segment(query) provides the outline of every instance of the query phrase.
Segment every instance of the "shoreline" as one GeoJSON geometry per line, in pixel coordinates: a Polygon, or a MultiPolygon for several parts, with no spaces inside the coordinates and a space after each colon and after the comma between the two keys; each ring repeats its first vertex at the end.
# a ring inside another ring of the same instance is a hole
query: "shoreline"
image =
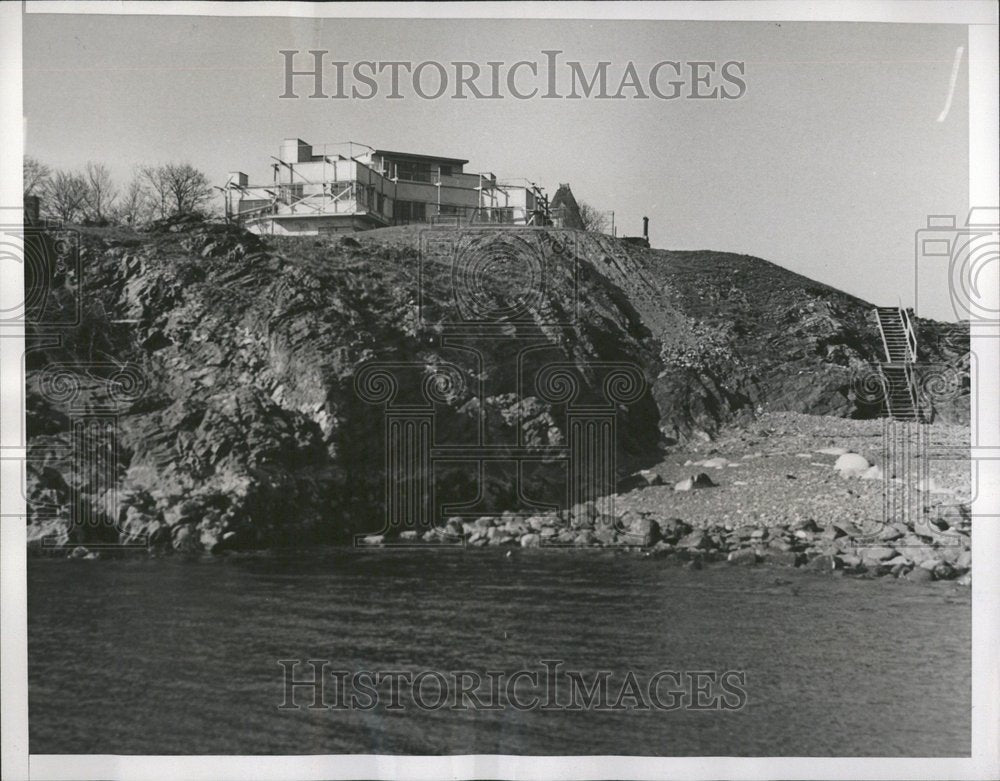
{"type": "MultiPolygon", "coordinates": [[[[971,586],[971,557],[968,549],[960,544],[937,545],[921,541],[918,551],[904,544],[906,537],[859,542],[836,527],[815,532],[809,522],[794,530],[741,527],[693,529],[679,520],[667,535],[648,545],[639,544],[635,537],[640,531],[627,531],[612,542],[603,542],[587,527],[571,533],[581,536],[586,542],[572,543],[547,542],[538,532],[526,531],[519,538],[506,533],[506,524],[485,526],[485,517],[479,529],[499,530],[493,534],[452,536],[439,529],[428,531],[423,538],[367,535],[351,543],[311,546],[182,553],[119,548],[91,549],[78,545],[68,552],[58,549],[32,550],[29,559],[78,561],[113,560],[166,560],[183,563],[218,562],[264,558],[321,556],[325,553],[354,551],[363,554],[454,552],[464,554],[481,550],[484,555],[512,556],[568,553],[576,555],[625,556],[658,561],[665,565],[693,570],[739,567],[780,573],[796,572],[871,580],[900,580],[919,583],[948,582],[958,586],[971,586]],[[787,542],[787,531],[798,542],[787,542]],[[713,545],[721,537],[723,546],[713,545]],[[907,547],[909,556],[899,551],[907,547]]],[[[649,534],[660,525],[646,517],[639,525],[649,534]]],[[[881,533],[888,538],[900,532],[892,523],[881,533]]],[[[620,532],[599,530],[603,537],[620,532]]]]}
{"type": "MultiPolygon", "coordinates": [[[[38,540],[28,546],[28,556],[93,560],[142,557],[191,559],[288,553],[293,556],[330,547],[391,550],[484,548],[512,555],[523,550],[605,551],[659,560],[695,569],[722,564],[834,573],[872,579],[901,579],[917,582],[951,581],[967,587],[971,582],[971,477],[961,466],[937,469],[926,483],[917,482],[919,463],[898,475],[885,473],[883,421],[810,416],[792,413],[766,413],[749,423],[724,430],[714,441],[682,446],[665,453],[656,465],[620,480],[616,494],[565,510],[534,514],[525,511],[452,518],[439,527],[364,534],[364,524],[331,538],[305,537],[294,547],[261,540],[255,545],[224,535],[201,540],[192,521],[177,522],[167,534],[150,538],[150,546],[89,545],[86,540],[51,547],[38,540]],[[896,490],[918,497],[920,506],[893,520],[885,520],[885,500],[896,490]]],[[[935,424],[928,429],[936,439],[960,447],[967,443],[967,427],[935,424]]],[[[381,525],[372,518],[368,529],[381,525]]]]}

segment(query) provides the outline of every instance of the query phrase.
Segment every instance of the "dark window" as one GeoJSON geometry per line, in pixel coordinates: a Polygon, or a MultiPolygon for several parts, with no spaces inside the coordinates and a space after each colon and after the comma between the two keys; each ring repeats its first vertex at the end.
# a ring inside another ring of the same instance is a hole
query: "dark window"
{"type": "Polygon", "coordinates": [[[396,165],[396,175],[401,180],[420,182],[432,182],[432,174],[430,165],[426,163],[404,162],[398,162],[396,165]]]}
{"type": "Polygon", "coordinates": [[[395,205],[395,215],[396,221],[400,223],[419,222],[426,222],[426,204],[422,202],[397,201],[395,205]]]}

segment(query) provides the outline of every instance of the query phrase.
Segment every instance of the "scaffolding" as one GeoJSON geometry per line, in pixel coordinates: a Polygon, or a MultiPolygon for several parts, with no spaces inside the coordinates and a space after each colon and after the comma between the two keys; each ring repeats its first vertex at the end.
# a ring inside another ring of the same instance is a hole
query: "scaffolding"
{"type": "Polygon", "coordinates": [[[224,188],[226,220],[252,226],[263,233],[275,233],[275,223],[282,218],[334,217],[360,218],[362,227],[376,227],[413,222],[438,222],[446,220],[465,224],[518,225],[551,225],[549,200],[543,189],[527,179],[498,180],[494,173],[448,172],[448,166],[437,165],[424,176],[422,171],[401,172],[394,159],[368,145],[349,141],[308,148],[303,159],[293,160],[284,147],[282,157],[271,157],[271,184],[251,186],[243,173],[231,174],[224,188]],[[402,195],[401,186],[431,185],[435,193],[425,192],[416,197],[412,191],[402,195]],[[465,197],[454,192],[442,202],[442,189],[470,193],[465,197]],[[417,213],[411,211],[414,204],[423,204],[417,213]]]}

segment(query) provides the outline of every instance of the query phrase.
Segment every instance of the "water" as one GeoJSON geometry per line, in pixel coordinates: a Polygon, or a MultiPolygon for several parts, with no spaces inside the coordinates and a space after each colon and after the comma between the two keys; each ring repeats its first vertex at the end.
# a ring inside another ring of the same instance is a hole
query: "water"
{"type": "Polygon", "coordinates": [[[518,551],[509,558],[498,551],[332,551],[184,563],[177,559],[118,561],[32,560],[29,564],[29,664],[30,748],[33,753],[482,753],[683,755],[896,756],[968,755],[970,736],[970,596],[957,586],[859,581],[778,570],[719,567],[693,572],[668,563],[600,552],[518,551]],[[743,711],[449,710],[279,710],[283,689],[278,659],[327,659],[341,669],[540,669],[541,659],[563,659],[566,668],[588,672],[612,669],[619,684],[632,668],[643,682],[656,670],[746,670],[748,705],[743,711]]]}

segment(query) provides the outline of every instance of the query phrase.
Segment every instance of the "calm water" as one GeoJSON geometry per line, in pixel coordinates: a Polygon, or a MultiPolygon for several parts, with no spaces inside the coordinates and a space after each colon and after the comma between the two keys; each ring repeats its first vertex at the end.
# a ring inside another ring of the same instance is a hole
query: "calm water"
{"type": "Polygon", "coordinates": [[[88,561],[32,560],[29,565],[30,747],[33,753],[488,753],[694,755],[968,755],[970,736],[970,600],[968,591],[949,586],[866,582],[765,569],[715,568],[692,572],[667,563],[594,552],[519,551],[509,559],[492,550],[387,552],[336,550],[301,557],[274,556],[195,562],[174,560],[88,561]],[[629,668],[647,676],[658,670],[746,670],[748,705],[743,711],[435,711],[277,710],[283,694],[279,658],[328,659],[340,669],[514,669],[552,657],[580,671],[615,670],[619,684],[629,668]]]}

